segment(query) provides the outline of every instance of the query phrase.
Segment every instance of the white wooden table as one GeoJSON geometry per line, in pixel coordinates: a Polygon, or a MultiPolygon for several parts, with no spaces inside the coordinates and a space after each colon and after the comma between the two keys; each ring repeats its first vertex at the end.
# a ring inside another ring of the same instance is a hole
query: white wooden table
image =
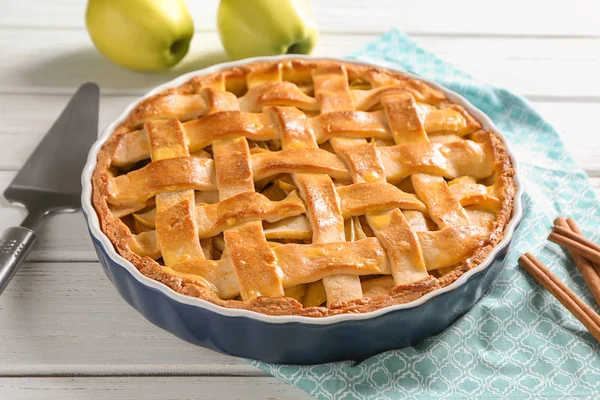
{"type": "MultiPolygon", "coordinates": [[[[302,391],[279,381],[240,360],[190,345],[152,325],[123,301],[101,271],[80,213],[49,217],[39,228],[39,243],[0,300],[0,399],[70,399],[263,398],[296,399],[309,398],[302,391]]],[[[315,55],[340,56],[359,48],[393,26],[404,30],[439,55],[484,80],[507,87],[528,97],[539,111],[560,129],[566,144],[595,187],[600,189],[600,77],[600,12],[594,0],[561,2],[508,0],[494,2],[429,0],[425,1],[372,0],[368,1],[314,0],[315,10],[320,26],[321,37],[315,55]]],[[[0,0],[0,188],[2,192],[62,109],[77,86],[86,80],[99,83],[102,90],[100,128],[116,117],[127,104],[152,87],[182,73],[225,60],[215,30],[216,1],[188,1],[197,25],[191,52],[177,69],[163,74],[143,74],[127,71],[107,61],[94,49],[84,26],[85,0],[28,1],[0,0]]],[[[0,230],[19,222],[23,212],[4,203],[0,204],[0,230]]]]}

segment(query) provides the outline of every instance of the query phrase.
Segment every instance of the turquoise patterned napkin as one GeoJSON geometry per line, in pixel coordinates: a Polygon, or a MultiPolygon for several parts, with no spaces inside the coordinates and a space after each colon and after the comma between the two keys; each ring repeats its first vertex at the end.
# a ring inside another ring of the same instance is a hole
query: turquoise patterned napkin
{"type": "Polygon", "coordinates": [[[574,217],[587,237],[600,242],[600,206],[585,174],[567,153],[556,131],[522,98],[502,89],[481,82],[441,60],[398,31],[392,31],[349,57],[382,60],[435,81],[461,94],[488,115],[506,136],[520,163],[520,172],[525,188],[523,222],[515,235],[502,272],[493,286],[492,291],[461,319],[445,331],[413,347],[383,353],[359,363],[343,362],[309,366],[275,365],[252,361],[254,365],[320,399],[438,399],[477,398],[507,399],[570,398],[600,398],[600,346],[577,320],[517,265],[518,256],[527,251],[533,252],[563,281],[590,304],[595,304],[578,271],[564,251],[545,240],[556,216],[563,215],[574,217]]]}

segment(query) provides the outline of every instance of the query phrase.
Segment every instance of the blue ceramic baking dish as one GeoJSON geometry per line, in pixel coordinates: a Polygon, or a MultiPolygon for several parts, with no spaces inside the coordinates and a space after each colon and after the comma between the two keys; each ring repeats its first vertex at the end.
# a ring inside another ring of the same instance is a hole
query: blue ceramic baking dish
{"type": "MultiPolygon", "coordinates": [[[[99,260],[106,274],[126,301],[154,324],[191,343],[227,354],[270,362],[301,364],[321,363],[348,359],[361,360],[383,351],[414,345],[422,340],[443,330],[464,314],[488,291],[501,269],[513,234],[521,220],[522,210],[521,200],[522,188],[515,158],[507,144],[507,150],[517,171],[515,181],[517,188],[512,217],[506,227],[503,239],[483,262],[446,287],[429,293],[413,302],[393,306],[362,314],[345,314],[320,318],[296,316],[270,316],[246,310],[224,308],[203,300],[179,294],[166,286],[143,275],[132,264],[117,253],[107,236],[101,231],[99,221],[91,202],[91,177],[96,164],[97,153],[116,125],[126,117],[139,100],[130,105],[104,132],[92,148],[82,176],[82,206],[99,260]]],[[[287,56],[251,59],[218,65],[184,75],[151,91],[144,98],[171,87],[177,86],[197,75],[203,75],[251,62],[281,60],[287,56]]],[[[499,132],[488,117],[459,95],[423,78],[417,78],[445,92],[450,100],[462,105],[486,128],[499,132]]],[[[390,65],[357,62],[394,69],[390,65]]]]}

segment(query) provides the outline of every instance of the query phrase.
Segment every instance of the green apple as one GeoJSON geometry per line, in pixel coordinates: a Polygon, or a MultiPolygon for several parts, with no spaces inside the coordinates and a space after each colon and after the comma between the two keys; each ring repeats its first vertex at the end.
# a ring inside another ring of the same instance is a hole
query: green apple
{"type": "Polygon", "coordinates": [[[193,22],[184,0],[89,0],[86,12],[86,23],[88,31],[95,46],[108,58],[125,67],[142,71],[156,71],[166,69],[175,65],[187,54],[194,31],[193,22]]]}
{"type": "Polygon", "coordinates": [[[309,54],[315,46],[318,34],[315,21],[310,2],[305,0],[221,0],[218,11],[217,22],[220,39],[228,56],[232,59],[240,59],[249,57],[286,54],[309,54]]]}

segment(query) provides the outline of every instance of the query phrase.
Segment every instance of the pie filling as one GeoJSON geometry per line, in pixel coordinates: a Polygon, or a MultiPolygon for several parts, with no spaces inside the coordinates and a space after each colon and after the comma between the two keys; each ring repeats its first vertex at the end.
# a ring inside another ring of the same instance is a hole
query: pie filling
{"type": "Polygon", "coordinates": [[[181,293],[206,299],[222,306],[247,309],[268,314],[322,316],[348,312],[364,312],[412,300],[454,281],[465,271],[481,263],[501,238],[511,213],[515,193],[512,164],[498,135],[485,129],[460,105],[450,103],[444,93],[400,73],[353,64],[329,61],[290,60],[249,64],[193,79],[178,88],[167,90],[141,102],[103,145],[93,179],[93,201],[103,229],[120,253],[146,275],[181,293]]]}

